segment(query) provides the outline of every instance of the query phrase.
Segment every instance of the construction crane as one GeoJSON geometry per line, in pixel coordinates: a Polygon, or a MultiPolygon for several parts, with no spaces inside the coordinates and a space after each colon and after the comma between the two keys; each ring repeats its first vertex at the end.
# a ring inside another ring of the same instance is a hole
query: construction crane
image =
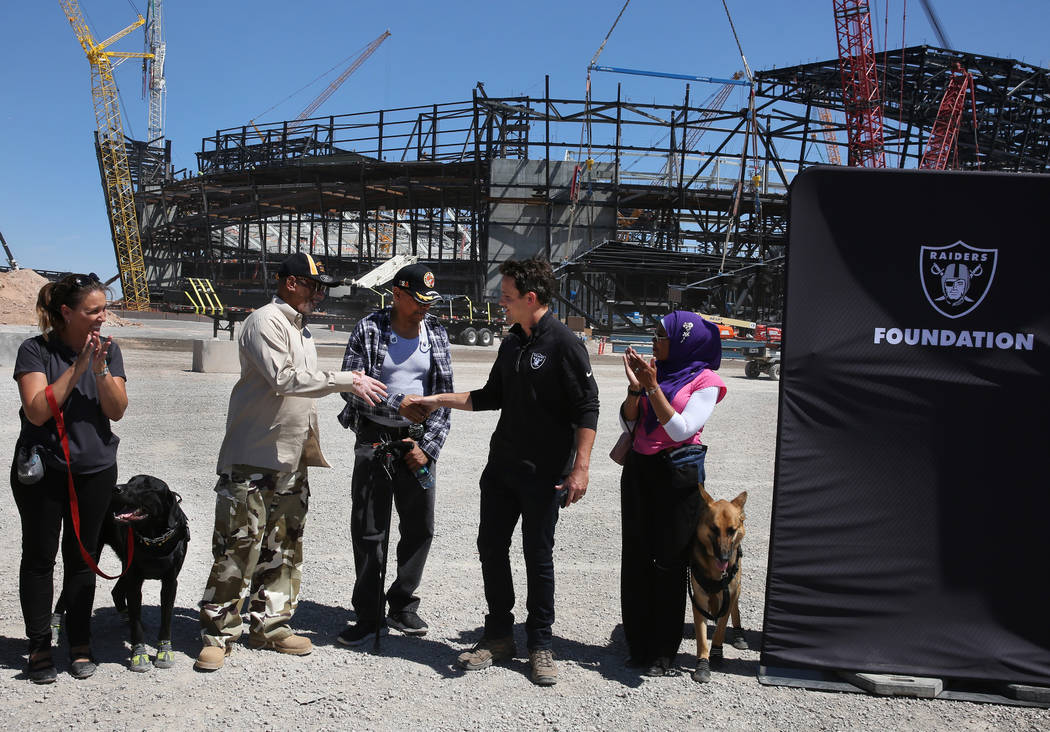
{"type": "MultiPolygon", "coordinates": [[[[718,115],[724,106],[734,88],[734,84],[725,84],[704,103],[705,108],[689,130],[682,148],[687,151],[695,150],[700,139],[709,127],[708,121],[718,115]]],[[[678,155],[671,151],[664,169],[664,178],[670,186],[675,185],[679,176],[678,167],[678,155]]],[[[744,73],[739,71],[732,74],[732,80],[737,81],[744,77],[744,73]]]]}
{"type": "Polygon", "coordinates": [[[92,89],[97,127],[97,137],[107,205],[126,310],[140,311],[149,309],[149,296],[133,192],[132,180],[128,163],[117,87],[114,79],[111,58],[148,58],[151,54],[109,51],[104,50],[146,22],[141,15],[133,24],[101,42],[96,42],[76,0],[58,1],[86,55],[91,69],[92,89]]]}
{"type": "Polygon", "coordinates": [[[164,125],[164,107],[166,92],[164,69],[166,49],[162,31],[162,0],[149,0],[146,19],[146,56],[143,61],[143,96],[148,99],[148,132],[147,137],[148,145],[152,147],[163,147],[164,125]]]}
{"type": "Polygon", "coordinates": [[[839,64],[848,137],[848,165],[860,167],[885,167],[883,119],[868,0],[833,0],[834,14],[838,44],[839,64]]]}
{"type": "MultiPolygon", "coordinates": [[[[975,94],[972,75],[959,64],[955,64],[952,74],[941,102],[927,145],[918,168],[943,170],[947,167],[949,157],[955,148],[968,90],[971,96],[971,105],[974,105],[975,94]]],[[[976,131],[976,117],[973,124],[976,131]]]]}
{"type": "Polygon", "coordinates": [[[1,232],[0,233],[0,244],[2,244],[4,251],[8,260],[11,271],[18,271],[20,268],[15,258],[1,232]]]}
{"type": "Polygon", "coordinates": [[[822,130],[825,141],[828,154],[828,162],[833,165],[841,165],[841,159],[838,148],[836,135],[834,130],[832,118],[829,110],[823,107],[818,107],[817,111],[822,123],[822,130]]]}
{"type": "Polygon", "coordinates": [[[289,131],[298,126],[304,120],[312,116],[317,109],[332,95],[353,72],[364,63],[381,44],[392,34],[387,30],[369,44],[366,48],[350,65],[346,70],[318,95],[288,126],[289,131]]]}

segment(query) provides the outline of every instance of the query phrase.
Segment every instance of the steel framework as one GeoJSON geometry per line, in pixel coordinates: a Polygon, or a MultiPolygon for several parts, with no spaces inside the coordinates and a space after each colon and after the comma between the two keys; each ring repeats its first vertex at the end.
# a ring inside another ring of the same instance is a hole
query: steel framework
{"type": "MultiPolygon", "coordinates": [[[[720,109],[693,106],[688,86],[681,104],[649,104],[617,97],[603,100],[486,96],[480,86],[468,101],[341,115],[311,120],[220,130],[202,141],[196,175],[170,176],[170,157],[145,168],[166,171],[163,185],[142,192],[143,233],[153,286],[179,300],[185,277],[208,277],[225,289],[224,302],[256,302],[275,266],[288,252],[303,249],[326,259],[327,270],[351,278],[395,254],[410,253],[432,262],[445,290],[484,300],[509,229],[552,258],[562,279],[558,312],[583,316],[596,328],[617,329],[664,311],[671,300],[724,315],[776,321],[782,306],[782,266],[786,241],[787,189],[797,171],[824,162],[823,145],[837,145],[832,136],[814,145],[814,136],[846,128],[843,121],[823,121],[817,110],[842,110],[843,99],[837,59],[823,62],[756,73],[756,111],[750,123],[743,103],[720,109]],[[584,125],[590,126],[590,161],[582,144],[584,125]],[[500,178],[507,166],[532,177],[500,178]],[[580,171],[575,206],[570,181],[580,171]]],[[[986,169],[1050,171],[1050,87],[1046,71],[1008,60],[922,47],[887,52],[888,64],[879,70],[887,89],[886,143],[900,165],[916,168],[955,62],[973,74],[978,128],[963,119],[959,140],[960,166],[986,169]]]]}

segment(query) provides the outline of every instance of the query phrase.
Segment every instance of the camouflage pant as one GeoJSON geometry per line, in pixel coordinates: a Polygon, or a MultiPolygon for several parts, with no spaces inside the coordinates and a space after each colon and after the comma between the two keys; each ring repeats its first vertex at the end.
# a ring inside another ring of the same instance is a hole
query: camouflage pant
{"type": "Polygon", "coordinates": [[[250,583],[249,607],[250,633],[274,641],[292,634],[289,623],[296,608],[301,576],[303,536],[308,505],[309,489],[305,465],[294,472],[271,472],[236,464],[229,475],[223,474],[216,484],[216,506],[213,539],[213,564],[201,603],[201,638],[205,645],[222,646],[237,639],[242,633],[241,609],[243,596],[250,583]]]}

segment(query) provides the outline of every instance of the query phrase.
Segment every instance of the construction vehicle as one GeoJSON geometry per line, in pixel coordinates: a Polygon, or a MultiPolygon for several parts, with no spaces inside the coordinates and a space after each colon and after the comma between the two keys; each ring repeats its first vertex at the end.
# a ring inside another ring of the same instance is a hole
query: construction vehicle
{"type": "Polygon", "coordinates": [[[58,1],[87,57],[92,73],[92,88],[97,128],[96,139],[117,263],[126,309],[136,311],[149,310],[150,302],[130,169],[128,164],[118,92],[110,58],[152,58],[152,54],[108,51],[104,50],[146,22],[141,15],[128,27],[101,42],[96,42],[76,0],[58,1]]]}
{"type": "Polygon", "coordinates": [[[772,380],[779,380],[781,367],[781,356],[779,348],[775,348],[767,345],[757,343],[744,349],[745,365],[745,375],[750,379],[758,378],[759,374],[766,373],[772,380]]]}

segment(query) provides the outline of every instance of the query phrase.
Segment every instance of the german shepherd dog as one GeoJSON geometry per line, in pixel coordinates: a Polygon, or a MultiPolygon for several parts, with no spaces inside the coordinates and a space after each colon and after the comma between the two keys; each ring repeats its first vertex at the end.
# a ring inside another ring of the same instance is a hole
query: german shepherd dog
{"type": "Polygon", "coordinates": [[[177,588],[177,579],[186,555],[190,534],[187,518],[180,506],[181,497],[170,489],[164,481],[150,475],[136,475],[126,483],[115,487],[108,514],[102,530],[102,541],[110,546],[125,566],[129,552],[127,527],[131,526],[134,545],[132,561],[126,572],[117,582],[111,593],[117,610],[128,615],[132,648],[130,669],[137,672],[149,671],[151,663],[144,641],[144,631],[141,620],[143,582],[147,579],[159,579],[161,583],[161,626],[158,634],[157,655],[153,665],[162,669],[174,667],[171,639],[171,624],[177,588]]]}
{"type": "Polygon", "coordinates": [[[701,484],[699,488],[703,503],[690,553],[690,579],[689,584],[697,646],[697,667],[691,678],[701,684],[711,679],[710,663],[722,661],[722,646],[728,621],[731,615],[734,630],[731,642],[734,647],[742,650],[748,647],[741,628],[738,601],[740,593],[741,543],[745,535],[744,523],[747,492],[743,492],[731,501],[713,499],[701,484]],[[715,621],[716,627],[710,646],[707,637],[707,620],[715,621]]]}

